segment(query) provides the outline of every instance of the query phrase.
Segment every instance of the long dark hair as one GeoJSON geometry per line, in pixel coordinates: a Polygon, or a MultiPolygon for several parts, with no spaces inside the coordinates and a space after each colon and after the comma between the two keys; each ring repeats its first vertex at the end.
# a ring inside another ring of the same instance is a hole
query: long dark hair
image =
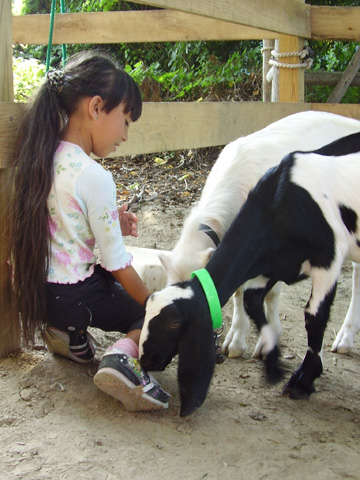
{"type": "Polygon", "coordinates": [[[142,106],[140,90],[131,77],[126,73],[107,55],[99,52],[83,52],[70,58],[63,72],[59,72],[60,83],[54,85],[54,75],[49,74],[28,106],[19,129],[14,164],[14,193],[12,205],[11,246],[11,261],[13,269],[13,284],[20,314],[23,337],[26,345],[34,343],[36,334],[46,321],[46,288],[50,251],[49,216],[47,205],[47,199],[53,182],[53,157],[69,117],[76,109],[80,101],[85,97],[100,96],[104,102],[104,109],[107,114],[121,103],[125,102],[125,113],[131,113],[131,121],[135,121],[141,116],[142,106]]]}

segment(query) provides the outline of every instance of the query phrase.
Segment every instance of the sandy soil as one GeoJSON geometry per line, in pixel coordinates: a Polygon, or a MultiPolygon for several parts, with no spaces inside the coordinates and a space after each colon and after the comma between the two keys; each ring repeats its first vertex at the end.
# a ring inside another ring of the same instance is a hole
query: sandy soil
{"type": "MultiPolygon", "coordinates": [[[[99,343],[96,363],[89,366],[78,365],[48,353],[41,344],[34,350],[0,360],[1,405],[0,410],[0,480],[22,479],[27,480],[53,479],[66,480],[141,480],[145,479],[168,480],[176,479],[197,480],[241,480],[360,479],[360,473],[360,378],[359,374],[360,346],[358,337],[352,355],[344,356],[329,353],[335,332],[340,328],[349,303],[351,292],[351,266],[346,264],[341,277],[330,323],[326,332],[324,348],[324,375],[316,383],[317,392],[308,400],[295,401],[281,396],[282,383],[271,387],[265,383],[261,361],[251,358],[257,335],[254,329],[249,336],[249,354],[243,359],[229,359],[217,366],[205,403],[195,414],[182,420],[179,416],[179,400],[176,376],[177,367],[176,360],[156,377],[171,395],[169,410],[149,413],[127,413],[121,404],[97,389],[92,380],[103,352],[119,335],[92,331],[99,343]]],[[[282,362],[286,370],[286,380],[299,365],[307,347],[302,310],[308,298],[310,285],[305,282],[296,286],[283,288],[280,307],[284,332],[281,338],[282,362]]],[[[144,204],[138,213],[140,238],[129,241],[131,245],[171,250],[177,238],[187,209],[173,207],[168,210],[154,203],[144,204]]],[[[233,308],[230,303],[224,309],[225,332],[229,327],[233,308]]]]}

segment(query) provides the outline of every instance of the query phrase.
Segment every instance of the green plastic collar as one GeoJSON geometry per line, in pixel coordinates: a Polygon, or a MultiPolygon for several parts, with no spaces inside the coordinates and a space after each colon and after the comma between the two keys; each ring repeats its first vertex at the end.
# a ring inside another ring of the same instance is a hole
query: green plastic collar
{"type": "Polygon", "coordinates": [[[210,275],[207,270],[204,268],[192,272],[191,277],[192,279],[195,275],[197,277],[204,291],[209,306],[211,318],[213,323],[213,328],[216,329],[221,328],[222,324],[222,319],[221,306],[217,292],[216,288],[210,275]]]}

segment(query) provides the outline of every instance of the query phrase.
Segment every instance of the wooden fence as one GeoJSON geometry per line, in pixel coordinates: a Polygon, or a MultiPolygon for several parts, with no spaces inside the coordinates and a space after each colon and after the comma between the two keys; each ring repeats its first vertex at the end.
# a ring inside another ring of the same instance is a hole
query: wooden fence
{"type": "MultiPolygon", "coordinates": [[[[147,3],[164,9],[148,11],[59,14],[55,15],[53,44],[83,44],[211,40],[278,40],[279,52],[297,52],[303,48],[304,39],[360,41],[360,7],[314,7],[298,1],[284,0],[218,0],[214,2],[210,0],[161,0],[136,3],[147,3]]],[[[360,119],[360,106],[340,104],[304,104],[304,70],[279,68],[279,102],[235,102],[145,103],[141,119],[132,126],[131,140],[122,145],[118,155],[129,155],[219,145],[223,145],[239,137],[253,132],[287,115],[304,110],[324,110],[360,119]]],[[[0,226],[1,230],[0,255],[0,356],[19,349],[21,343],[17,314],[12,307],[9,269],[7,263],[9,248],[7,234],[9,220],[4,212],[11,193],[7,180],[10,160],[13,153],[15,133],[25,105],[13,103],[12,64],[12,45],[17,43],[30,44],[47,44],[50,21],[50,15],[11,16],[11,0],[0,0],[0,208],[0,226]]],[[[285,63],[299,63],[298,57],[290,57],[285,63]]]]}

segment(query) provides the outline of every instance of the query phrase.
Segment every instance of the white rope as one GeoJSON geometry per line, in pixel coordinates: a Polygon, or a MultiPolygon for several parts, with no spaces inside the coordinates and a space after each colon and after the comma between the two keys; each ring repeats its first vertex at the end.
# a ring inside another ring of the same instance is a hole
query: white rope
{"type": "Polygon", "coordinates": [[[273,50],[273,47],[271,46],[264,46],[266,47],[262,47],[261,52],[262,53],[264,53],[266,51],[273,50]]]}
{"type": "Polygon", "coordinates": [[[275,59],[270,59],[269,64],[275,67],[280,68],[286,68],[293,69],[297,68],[304,69],[310,69],[314,60],[309,57],[308,58],[309,52],[306,48],[304,50],[296,52],[277,52],[274,50],[271,51],[271,54],[275,59]],[[292,64],[282,63],[276,60],[276,59],[290,57],[295,57],[300,57],[298,58],[305,60],[301,63],[292,64]]]}
{"type": "Polygon", "coordinates": [[[296,56],[300,58],[304,58],[308,56],[309,55],[309,51],[306,49],[301,50],[303,51],[287,52],[277,52],[276,50],[272,50],[271,54],[276,58],[282,58],[287,57],[296,56]]]}

